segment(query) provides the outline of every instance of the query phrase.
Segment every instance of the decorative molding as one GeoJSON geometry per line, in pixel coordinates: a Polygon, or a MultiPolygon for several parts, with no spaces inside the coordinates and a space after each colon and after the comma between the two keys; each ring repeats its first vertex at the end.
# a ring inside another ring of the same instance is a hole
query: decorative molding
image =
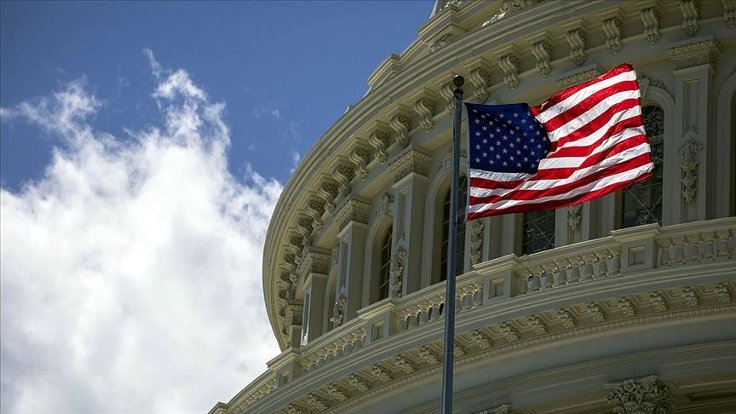
{"type": "Polygon", "coordinates": [[[513,327],[510,321],[504,321],[499,324],[499,330],[501,334],[507,341],[512,342],[520,340],[519,335],[515,328],[513,327]]]}
{"type": "Polygon", "coordinates": [[[683,199],[687,204],[694,200],[697,193],[698,167],[698,163],[697,159],[699,152],[703,149],[703,145],[694,139],[692,130],[688,134],[690,137],[678,150],[681,160],[680,169],[681,167],[681,194],[683,199]]]}
{"type": "Polygon", "coordinates": [[[473,414],[510,414],[511,410],[510,412],[511,406],[508,404],[503,404],[496,407],[479,411],[473,414]]]}
{"type": "Polygon", "coordinates": [[[395,131],[395,140],[402,148],[407,146],[410,141],[409,133],[412,128],[412,123],[410,117],[405,110],[401,109],[400,108],[400,112],[396,114],[391,118],[390,123],[391,128],[395,131]]]}
{"type": "Polygon", "coordinates": [[[327,410],[328,407],[322,399],[313,393],[311,393],[306,395],[305,401],[309,407],[315,410],[322,411],[327,410]]]}
{"type": "Polygon", "coordinates": [[[587,81],[595,78],[599,76],[603,73],[602,69],[597,65],[590,65],[578,71],[571,73],[565,75],[558,80],[562,87],[567,87],[587,81]]]}
{"type": "Polygon", "coordinates": [[[619,414],[666,414],[670,413],[671,409],[669,402],[670,391],[668,387],[657,380],[657,376],[651,376],[638,380],[630,379],[618,384],[611,384],[605,388],[614,388],[606,396],[606,400],[614,406],[614,413],[619,414]]]}
{"type": "Polygon", "coordinates": [[[582,204],[575,204],[567,207],[567,211],[568,215],[567,220],[570,231],[575,232],[577,231],[579,226],[581,222],[581,212],[582,204]]]}
{"type": "Polygon", "coordinates": [[[427,346],[423,346],[418,349],[418,354],[421,359],[426,363],[430,365],[436,365],[440,363],[440,360],[434,352],[427,346]]]}
{"type": "Polygon", "coordinates": [[[342,293],[333,304],[333,315],[330,319],[333,325],[333,328],[337,328],[344,323],[345,315],[346,298],[342,293]]]}
{"type": "Polygon", "coordinates": [[[354,175],[354,169],[346,164],[339,163],[335,166],[333,170],[333,178],[338,182],[339,196],[341,197],[345,197],[349,194],[351,190],[350,183],[354,175]]]}
{"type": "Polygon", "coordinates": [[[395,251],[392,257],[389,284],[389,297],[398,298],[402,296],[402,285],[403,281],[404,265],[407,255],[407,251],[402,246],[398,246],[395,251]]]}
{"type": "Polygon", "coordinates": [[[520,67],[520,60],[515,54],[511,53],[506,53],[501,56],[498,61],[500,68],[504,74],[503,78],[505,83],[509,89],[514,89],[518,88],[520,82],[518,76],[519,71],[520,67]]]}
{"type": "Polygon", "coordinates": [[[390,216],[390,208],[394,200],[394,196],[389,192],[385,192],[377,204],[376,211],[376,217],[390,216]]]}
{"type": "Polygon", "coordinates": [[[311,237],[313,230],[311,217],[305,215],[298,217],[295,224],[295,228],[298,234],[302,236],[302,246],[306,247],[311,245],[311,237]]]}
{"type": "Polygon", "coordinates": [[[331,400],[335,400],[339,402],[347,401],[348,397],[347,394],[341,389],[334,384],[326,384],[325,391],[327,395],[331,400]]]}
{"type": "Polygon", "coordinates": [[[539,335],[547,333],[547,329],[544,323],[537,314],[527,315],[527,325],[535,334],[539,335]]]}
{"type": "Polygon", "coordinates": [[[535,59],[535,66],[540,77],[547,77],[551,71],[551,62],[552,48],[546,30],[528,39],[531,45],[531,51],[535,59]]]}
{"type": "Polygon", "coordinates": [[[454,42],[455,35],[452,33],[446,33],[434,42],[432,44],[430,49],[430,53],[434,53],[448,45],[454,42]]]}
{"type": "Polygon", "coordinates": [[[681,295],[683,299],[686,306],[690,308],[695,308],[700,305],[700,301],[696,292],[692,287],[689,286],[682,289],[681,295]]]}
{"type": "Polygon", "coordinates": [[[620,16],[613,16],[604,19],[602,22],[602,27],[606,37],[606,44],[610,53],[614,54],[618,54],[622,49],[621,39],[622,35],[621,31],[622,29],[622,22],[620,16]]]}
{"type": "Polygon", "coordinates": [[[300,262],[297,268],[298,273],[305,276],[309,273],[313,273],[328,274],[331,256],[330,251],[326,249],[314,246],[310,246],[305,251],[305,253],[300,262]]]}
{"type": "Polygon", "coordinates": [[[445,102],[445,110],[448,115],[452,116],[454,112],[455,101],[454,98],[454,86],[452,82],[449,82],[442,85],[440,89],[440,94],[445,102]]]}
{"type": "Polygon", "coordinates": [[[371,205],[364,201],[356,199],[346,199],[334,213],[335,221],[338,223],[339,229],[344,228],[348,223],[352,221],[360,223],[367,224],[371,205]]]}
{"type": "Polygon", "coordinates": [[[699,7],[698,3],[694,0],[680,0],[680,9],[683,17],[682,21],[682,25],[687,35],[692,36],[696,34],[699,30],[698,17],[699,11],[699,7]]]}
{"type": "Polygon", "coordinates": [[[656,7],[652,5],[648,5],[640,8],[640,16],[644,29],[644,34],[648,42],[653,45],[657,43],[660,39],[659,24],[659,13],[656,7]]]}
{"type": "Polygon", "coordinates": [[[469,223],[470,237],[470,259],[471,267],[481,262],[482,256],[484,222],[480,219],[474,220],[469,223]]]}
{"type": "Polygon", "coordinates": [[[350,154],[349,159],[355,166],[355,175],[362,180],[364,180],[368,177],[368,173],[367,166],[371,160],[371,154],[369,149],[360,145],[356,145],[350,154]]]}
{"type": "Polygon", "coordinates": [[[416,364],[407,358],[403,355],[400,354],[395,356],[393,361],[395,366],[405,374],[411,374],[416,372],[416,364]]]}
{"type": "Polygon", "coordinates": [[[716,295],[718,302],[724,304],[732,302],[732,298],[727,286],[724,282],[719,282],[721,283],[716,284],[714,288],[714,292],[716,295]]]}
{"type": "Polygon", "coordinates": [[[414,173],[426,176],[426,169],[432,157],[416,149],[410,148],[403,153],[389,164],[389,169],[394,176],[395,183],[397,182],[409,174],[414,173]]]}
{"type": "MultiPolygon", "coordinates": [[[[491,84],[491,79],[489,65],[483,60],[473,69],[469,72],[469,79],[474,88],[472,99],[480,103],[485,103],[489,97],[489,91],[491,84]]],[[[451,92],[455,89],[451,82],[452,87],[451,92]]]]}
{"type": "Polygon", "coordinates": [[[575,328],[577,326],[577,322],[573,315],[566,309],[562,308],[558,308],[556,312],[557,319],[559,320],[564,328],[569,329],[575,328]]]}
{"type": "Polygon", "coordinates": [[[537,0],[501,0],[501,6],[498,12],[489,20],[483,23],[480,27],[484,28],[525,9],[537,3],[537,0]]]}
{"type": "Polygon", "coordinates": [[[606,315],[600,307],[596,302],[589,302],[586,306],[588,312],[592,318],[596,322],[604,322],[606,319],[606,315]]]}
{"type": "Polygon", "coordinates": [[[470,333],[469,337],[469,341],[475,346],[481,349],[489,349],[492,345],[492,341],[483,333],[481,329],[475,329],[470,333]]]}
{"type": "Polygon", "coordinates": [[[309,198],[305,212],[312,220],[312,232],[311,236],[312,238],[321,231],[323,224],[322,219],[325,209],[325,203],[324,199],[309,198]]]}
{"type": "Polygon", "coordinates": [[[587,38],[584,29],[582,20],[577,20],[563,25],[562,27],[566,32],[565,34],[566,40],[570,48],[569,55],[570,59],[578,66],[582,66],[587,59],[586,51],[586,42],[587,38]]]}
{"type": "Polygon", "coordinates": [[[388,156],[387,149],[390,145],[390,136],[381,122],[372,132],[371,132],[368,139],[369,143],[374,149],[375,157],[380,163],[384,164],[387,162],[388,156]]]}
{"type": "Polygon", "coordinates": [[[704,64],[714,64],[717,57],[721,51],[721,47],[718,41],[713,36],[709,36],[687,43],[682,43],[676,46],[666,49],[670,59],[674,61],[676,70],[704,64]]]}
{"type": "Polygon", "coordinates": [[[420,116],[421,123],[425,131],[429,132],[434,128],[435,124],[433,119],[435,114],[435,109],[436,103],[434,98],[428,96],[424,96],[416,100],[414,107],[415,112],[420,116]]]}
{"type": "Polygon", "coordinates": [[[392,379],[391,375],[387,370],[377,363],[371,365],[370,370],[371,375],[379,381],[382,382],[388,382],[392,379]]]}
{"type": "Polygon", "coordinates": [[[736,28],[736,2],[733,0],[722,0],[724,12],[724,19],[728,25],[732,28],[736,28]]]}
{"type": "Polygon", "coordinates": [[[331,180],[323,180],[323,181],[318,190],[318,194],[325,202],[324,206],[325,212],[329,213],[333,211],[335,207],[335,202],[339,192],[338,186],[334,184],[331,180]]]}
{"type": "Polygon", "coordinates": [[[636,309],[633,304],[631,300],[627,297],[621,296],[618,300],[618,308],[625,317],[630,318],[636,316],[636,309]]]}
{"type": "Polygon", "coordinates": [[[350,374],[347,378],[348,383],[356,390],[359,392],[366,392],[370,390],[370,385],[361,378],[355,374],[350,374]]]}
{"type": "Polygon", "coordinates": [[[661,292],[655,291],[656,292],[651,292],[649,297],[651,305],[655,312],[663,312],[667,311],[668,307],[667,302],[661,292]]]}

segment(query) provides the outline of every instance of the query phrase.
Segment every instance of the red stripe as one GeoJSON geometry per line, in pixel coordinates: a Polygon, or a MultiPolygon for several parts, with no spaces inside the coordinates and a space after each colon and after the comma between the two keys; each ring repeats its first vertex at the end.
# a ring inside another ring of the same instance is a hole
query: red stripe
{"type": "Polygon", "coordinates": [[[611,78],[628,71],[633,71],[633,67],[631,65],[624,63],[612,69],[608,72],[598,77],[591,80],[566,89],[554,95],[540,105],[530,108],[532,112],[535,116],[541,112],[553,106],[579,91],[580,90],[598,82],[611,78]]]}
{"type": "Polygon", "coordinates": [[[489,216],[523,212],[545,210],[559,208],[588,201],[609,194],[627,186],[632,183],[650,178],[653,174],[651,172],[630,180],[619,182],[605,188],[589,192],[573,197],[561,200],[555,200],[542,203],[524,204],[502,209],[490,209],[485,211],[472,213],[468,211],[467,219],[471,220],[489,216]]]}
{"type": "Polygon", "coordinates": [[[553,187],[543,190],[515,190],[502,195],[496,195],[484,197],[469,197],[469,204],[485,204],[494,203],[505,200],[530,200],[562,194],[606,177],[640,167],[651,163],[651,158],[650,153],[645,153],[619,164],[601,170],[570,183],[553,187]]]}
{"type": "Polygon", "coordinates": [[[638,83],[635,81],[626,81],[615,84],[594,93],[584,99],[576,105],[567,109],[544,123],[545,127],[548,131],[553,131],[572,120],[580,116],[605,99],[617,93],[635,91],[638,89],[638,83]]]}
{"type": "MultiPolygon", "coordinates": [[[[612,106],[596,118],[578,128],[578,129],[567,134],[557,140],[558,148],[563,147],[567,144],[585,137],[589,136],[602,127],[621,112],[639,106],[639,99],[628,99],[612,106]]],[[[640,121],[635,127],[643,124],[640,116],[636,116],[632,118],[640,121]]]]}
{"type": "MultiPolygon", "coordinates": [[[[557,151],[549,153],[546,158],[550,159],[568,157],[580,157],[589,155],[607,139],[614,135],[621,133],[628,129],[641,126],[640,117],[633,117],[635,118],[630,118],[611,126],[599,140],[587,146],[565,146],[558,149],[557,151]]],[[[626,139],[633,139],[634,137],[626,139]]]]}

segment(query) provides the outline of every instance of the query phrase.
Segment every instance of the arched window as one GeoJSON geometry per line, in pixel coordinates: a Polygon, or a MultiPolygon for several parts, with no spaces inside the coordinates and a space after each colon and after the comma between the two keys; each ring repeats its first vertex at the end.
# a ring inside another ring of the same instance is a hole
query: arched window
{"type": "Polygon", "coordinates": [[[392,232],[392,226],[389,226],[384,235],[380,248],[380,261],[378,269],[378,301],[385,299],[389,296],[389,284],[390,278],[391,256],[392,232]]]}
{"type": "MultiPolygon", "coordinates": [[[[462,220],[466,213],[467,201],[467,177],[462,175],[459,179],[458,216],[457,222],[459,223],[457,230],[456,257],[456,275],[462,273],[464,262],[465,220],[462,220]]],[[[451,187],[447,192],[444,199],[441,228],[440,255],[440,281],[445,281],[447,278],[449,230],[450,214],[451,187]]]]}
{"type": "Polygon", "coordinates": [[[621,221],[621,227],[626,228],[645,224],[662,222],[663,167],[664,133],[664,110],[657,106],[645,106],[642,110],[642,115],[646,132],[650,143],[652,158],[654,165],[654,175],[648,179],[633,184],[622,190],[621,221]]]}
{"type": "Polygon", "coordinates": [[[549,249],[554,248],[555,242],[555,210],[543,210],[524,213],[523,216],[522,241],[522,254],[530,254],[549,249]]]}

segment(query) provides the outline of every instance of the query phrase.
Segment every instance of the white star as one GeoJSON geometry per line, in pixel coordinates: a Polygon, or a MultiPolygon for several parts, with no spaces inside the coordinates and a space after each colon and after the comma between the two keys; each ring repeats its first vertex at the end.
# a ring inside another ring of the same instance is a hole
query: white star
{"type": "Polygon", "coordinates": [[[500,159],[501,157],[498,153],[496,156],[496,159],[500,159]]]}
{"type": "Polygon", "coordinates": [[[536,131],[536,135],[538,136],[541,135],[540,131],[536,131]]]}
{"type": "Polygon", "coordinates": [[[482,149],[481,148],[481,145],[478,144],[474,147],[478,150],[482,149]]]}
{"type": "Polygon", "coordinates": [[[528,145],[524,144],[523,147],[523,149],[527,149],[528,147],[528,145]]]}
{"type": "Polygon", "coordinates": [[[517,150],[516,153],[517,155],[521,155],[521,151],[519,150],[517,150]]]}
{"type": "Polygon", "coordinates": [[[503,135],[503,140],[508,140],[508,136],[507,135],[503,135]]]}
{"type": "Polygon", "coordinates": [[[504,165],[502,166],[507,166],[508,164],[508,163],[504,161],[502,164],[504,165]]]}
{"type": "Polygon", "coordinates": [[[497,127],[496,130],[497,133],[500,133],[501,131],[501,129],[497,127]]]}
{"type": "MultiPolygon", "coordinates": [[[[483,141],[482,139],[483,144],[487,144],[488,140],[484,138],[483,141]]],[[[478,149],[480,149],[479,147],[478,149]]]]}
{"type": "Polygon", "coordinates": [[[521,123],[525,124],[527,121],[524,117],[521,121],[521,123]]]}
{"type": "Polygon", "coordinates": [[[517,167],[521,167],[521,163],[517,163],[517,165],[516,163],[517,167]]]}
{"type": "Polygon", "coordinates": [[[521,142],[521,138],[519,137],[517,137],[516,140],[517,142],[521,142]]]}
{"type": "Polygon", "coordinates": [[[476,163],[479,163],[480,161],[479,157],[478,159],[477,157],[475,160],[476,163]]]}
{"type": "Polygon", "coordinates": [[[514,157],[512,156],[510,156],[510,160],[513,161],[514,159],[514,157]]]}
{"type": "Polygon", "coordinates": [[[481,134],[478,130],[475,134],[476,136],[480,136],[481,134]]]}
{"type": "MultiPolygon", "coordinates": [[[[482,128],[483,131],[486,131],[487,129],[486,125],[485,127],[484,125],[482,128]]],[[[480,135],[479,132],[478,135],[480,135]]]]}
{"type": "Polygon", "coordinates": [[[505,154],[509,151],[505,148],[502,150],[504,154],[505,154]]]}
{"type": "Polygon", "coordinates": [[[489,164],[493,165],[494,163],[494,161],[493,160],[489,160],[489,164]]]}
{"type": "Polygon", "coordinates": [[[508,145],[512,148],[514,148],[514,144],[512,143],[511,143],[508,145]]]}
{"type": "Polygon", "coordinates": [[[526,163],[527,162],[529,161],[528,157],[524,157],[523,159],[526,163]]]}
{"type": "Polygon", "coordinates": [[[475,121],[473,121],[477,124],[481,123],[480,122],[480,120],[479,119],[475,119],[475,121]]]}
{"type": "Polygon", "coordinates": [[[516,118],[518,118],[519,114],[518,113],[514,113],[513,116],[516,118]]]}
{"type": "Polygon", "coordinates": [[[487,157],[487,153],[485,152],[483,152],[482,155],[483,157],[487,157]]]}
{"type": "Polygon", "coordinates": [[[500,118],[504,118],[505,115],[502,113],[500,113],[499,116],[500,118]]]}

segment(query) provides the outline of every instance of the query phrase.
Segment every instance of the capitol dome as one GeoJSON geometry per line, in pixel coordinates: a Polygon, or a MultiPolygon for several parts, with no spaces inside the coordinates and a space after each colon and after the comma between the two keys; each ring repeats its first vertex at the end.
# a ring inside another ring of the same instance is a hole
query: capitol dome
{"type": "MultiPolygon", "coordinates": [[[[438,0],[417,38],[403,53],[390,55],[368,78],[369,91],[324,133],[291,176],[275,209],[266,240],[263,263],[263,288],[269,318],[282,353],[268,363],[267,370],[226,403],[217,403],[209,414],[276,413],[438,413],[440,405],[447,258],[453,100],[451,79],[458,74],[465,77],[465,101],[480,103],[540,102],[561,89],[593,78],[626,61],[638,72],[645,126],[651,143],[656,173],[652,178],[600,199],[556,210],[502,215],[468,222],[459,233],[455,338],[454,413],[736,413],[736,2],[699,0],[492,0],[488,1],[438,0]]],[[[460,168],[468,168],[463,149],[460,168]]]]}

